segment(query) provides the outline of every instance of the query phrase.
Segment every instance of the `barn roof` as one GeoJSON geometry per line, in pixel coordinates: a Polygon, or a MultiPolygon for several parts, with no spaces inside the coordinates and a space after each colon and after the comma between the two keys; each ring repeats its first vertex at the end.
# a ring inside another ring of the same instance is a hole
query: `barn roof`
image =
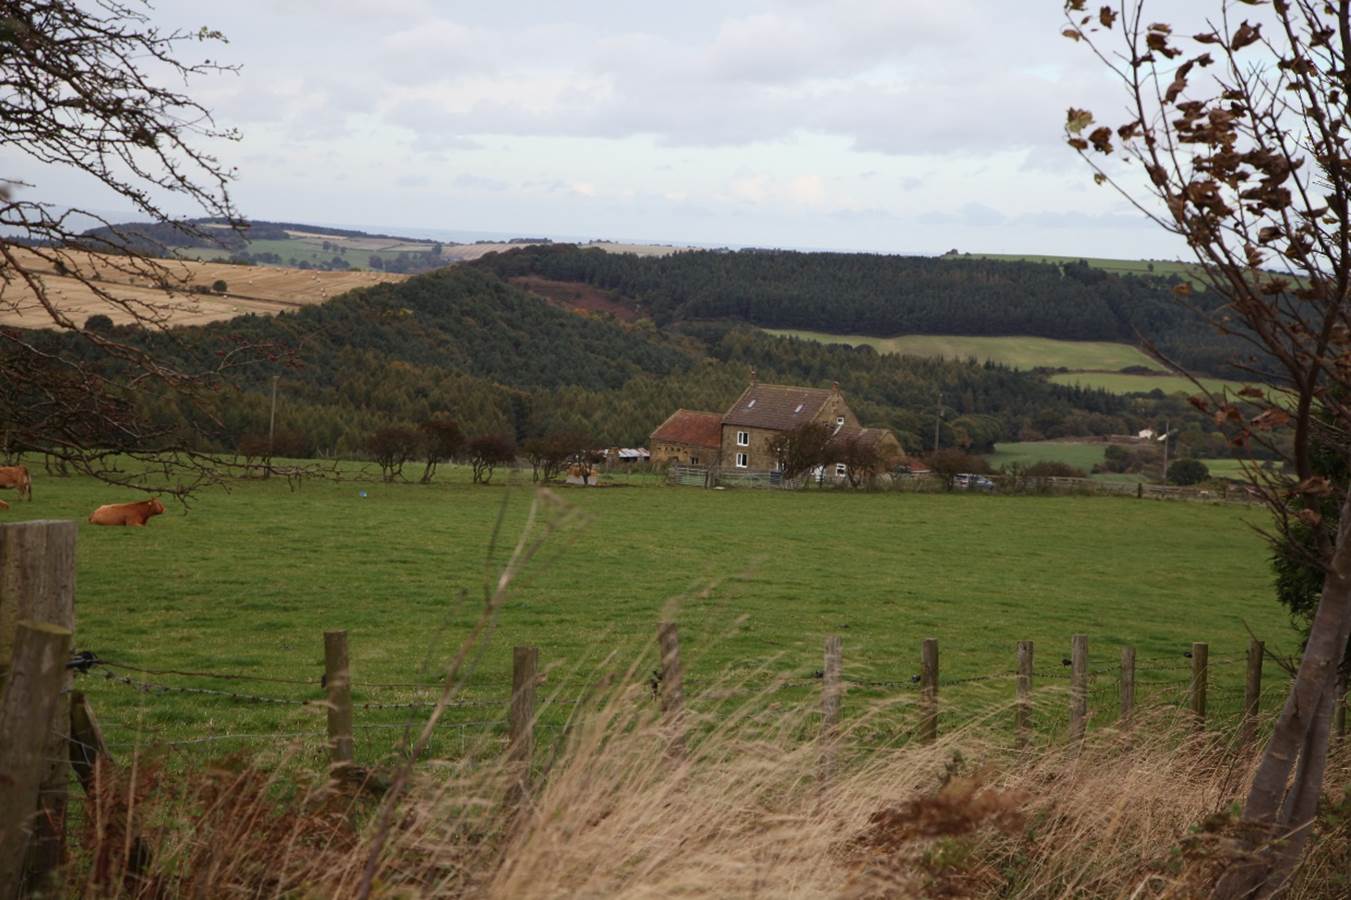
{"type": "Polygon", "coordinates": [[[723,424],[739,425],[785,431],[812,420],[832,395],[833,390],[790,386],[753,383],[743,393],[722,418],[723,424]]]}
{"type": "Polygon", "coordinates": [[[722,417],[717,413],[678,409],[651,434],[650,442],[654,444],[658,442],[675,443],[718,449],[721,445],[721,435],[722,417]]]}

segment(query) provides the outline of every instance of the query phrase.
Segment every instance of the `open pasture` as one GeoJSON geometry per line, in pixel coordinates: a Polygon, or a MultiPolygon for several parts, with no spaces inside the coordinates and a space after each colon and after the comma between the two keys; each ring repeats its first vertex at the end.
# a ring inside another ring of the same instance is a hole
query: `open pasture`
{"type": "MultiPolygon", "coordinates": [[[[725,674],[741,689],[764,688],[776,674],[791,681],[754,702],[815,704],[824,636],[843,635],[847,716],[857,716],[875,700],[913,695],[921,639],[940,640],[945,729],[963,716],[997,713],[1011,701],[1015,645],[1020,638],[1037,641],[1037,687],[1064,690],[1062,658],[1075,632],[1089,635],[1092,667],[1112,670],[1121,644],[1134,643],[1140,656],[1142,705],[1160,690],[1175,702],[1186,678],[1184,652],[1195,639],[1212,642],[1212,709],[1220,715],[1237,713],[1248,626],[1278,651],[1296,646],[1287,619],[1272,597],[1265,553],[1250,527],[1257,513],[1204,504],[1075,497],[1058,498],[894,493],[720,491],[637,485],[556,491],[586,522],[554,535],[522,574],[482,653],[472,658],[463,705],[451,710],[433,751],[452,754],[475,728],[499,735],[510,688],[510,647],[537,644],[546,675],[539,694],[556,702],[542,717],[542,728],[558,728],[573,701],[606,672],[623,672],[643,655],[632,678],[643,682],[654,667],[653,635],[664,614],[680,622],[691,702],[697,709],[712,681],[725,674]]],[[[76,646],[114,662],[159,672],[103,667],[80,677],[115,748],[163,740],[217,753],[303,734],[308,752],[322,758],[323,707],[259,702],[182,689],[312,701],[322,699],[323,630],[347,629],[356,691],[359,759],[383,756],[427,710],[366,708],[365,704],[426,703],[431,691],[364,686],[432,684],[479,616],[486,582],[509,553],[530,506],[530,484],[474,486],[454,468],[443,483],[309,482],[292,494],[283,480],[245,482],[199,495],[187,515],[174,506],[144,529],[90,527],[83,520],[96,505],[136,498],[84,479],[37,478],[33,503],[15,503],[4,518],[73,518],[79,521],[76,646]],[[198,676],[198,672],[240,674],[240,681],[198,676]]],[[[1093,714],[1110,722],[1116,683],[1105,673],[1094,684],[1093,714]]]]}
{"type": "Polygon", "coordinates": [[[1157,363],[1138,348],[1128,344],[1103,341],[1074,341],[1025,336],[996,337],[949,335],[906,335],[884,338],[855,335],[836,335],[823,332],[781,329],[763,329],[769,334],[855,346],[871,346],[880,353],[962,360],[971,359],[994,362],[1021,369],[1050,368],[1117,370],[1132,366],[1158,367],[1157,363]]]}
{"type": "MultiPolygon", "coordinates": [[[[1054,383],[1101,389],[1117,394],[1148,393],[1158,389],[1166,394],[1181,393],[1190,395],[1199,393],[1197,386],[1188,378],[1178,375],[1157,375],[1133,374],[1111,371],[1077,371],[1051,375],[1050,380],[1054,383]]],[[[1216,394],[1227,388],[1232,395],[1243,387],[1242,383],[1212,378],[1199,378],[1206,390],[1216,394]]]]}
{"type": "Polygon", "coordinates": [[[1175,274],[1187,279],[1196,287],[1203,287],[1199,266],[1193,263],[1162,260],[1096,258],[1048,255],[1018,254],[964,253],[954,257],[947,256],[943,258],[978,258],[1011,261],[1020,261],[1056,264],[1075,263],[1082,259],[1090,266],[1121,275],[1150,275],[1166,277],[1175,274]]]}
{"type": "MultiPolygon", "coordinates": [[[[371,272],[330,272],[263,266],[244,266],[188,260],[157,260],[161,270],[154,273],[147,264],[129,264],[92,254],[69,254],[84,276],[97,279],[104,290],[115,298],[134,301],[149,319],[160,320],[169,325],[188,325],[228,319],[249,313],[270,314],[322,302],[350,290],[385,282],[402,280],[408,276],[371,272]],[[218,279],[226,282],[225,292],[197,293],[192,288],[210,288],[218,279]],[[171,289],[155,285],[153,275],[163,275],[171,289]]],[[[61,274],[30,251],[18,250],[42,277],[57,308],[80,325],[91,315],[104,314],[120,325],[131,319],[125,310],[102,299],[81,280],[61,274]]],[[[51,328],[53,323],[26,285],[16,280],[5,287],[0,312],[0,325],[29,328],[51,328]]]]}
{"type": "Polygon", "coordinates": [[[1058,462],[1068,464],[1089,473],[1094,465],[1103,462],[1105,458],[1106,444],[1099,442],[1049,441],[1002,442],[995,445],[995,452],[986,456],[988,463],[995,468],[1013,464],[1030,465],[1040,462],[1058,462]]]}

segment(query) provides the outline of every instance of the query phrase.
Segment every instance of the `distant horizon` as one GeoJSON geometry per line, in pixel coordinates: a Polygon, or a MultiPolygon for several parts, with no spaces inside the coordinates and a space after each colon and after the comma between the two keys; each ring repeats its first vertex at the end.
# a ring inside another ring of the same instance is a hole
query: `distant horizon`
{"type": "MultiPolygon", "coordinates": [[[[1008,249],[968,249],[957,247],[940,251],[902,250],[877,250],[831,246],[787,245],[758,243],[718,243],[671,239],[657,239],[621,236],[562,234],[539,230],[502,231],[482,229],[460,229],[407,225],[392,225],[320,220],[294,216],[269,217],[243,216],[244,221],[277,222],[356,231],[393,237],[440,241],[444,243],[471,244],[479,241],[504,243],[512,239],[543,238],[555,243],[589,244],[601,242],[704,250],[729,249],[733,250],[758,249],[808,253],[831,253],[915,257],[940,257],[955,249],[961,254],[976,256],[1040,256],[1082,259],[1142,260],[1168,262],[1192,262],[1180,257],[1129,255],[1107,256],[1066,251],[1024,251],[1008,249]]],[[[149,220],[130,212],[118,213],[101,209],[95,213],[117,225],[151,224],[149,220]]],[[[209,218],[204,216],[193,216],[188,219],[209,218]]]]}

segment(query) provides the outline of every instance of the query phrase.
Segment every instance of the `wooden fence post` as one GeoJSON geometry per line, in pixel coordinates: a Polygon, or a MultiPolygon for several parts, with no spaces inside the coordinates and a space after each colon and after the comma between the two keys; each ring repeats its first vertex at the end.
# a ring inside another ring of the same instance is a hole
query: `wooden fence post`
{"type": "Polygon", "coordinates": [[[521,802],[528,792],[534,748],[535,693],[538,667],[538,648],[533,646],[518,646],[513,648],[512,693],[509,715],[509,740],[508,759],[519,772],[515,776],[512,791],[514,802],[521,802]]]}
{"type": "Polygon", "coordinates": [[[679,754],[684,752],[683,715],[683,677],[681,665],[677,623],[667,622],[659,624],[660,670],[661,674],[660,695],[661,707],[666,720],[673,730],[671,745],[672,752],[679,754]]]}
{"type": "Polygon", "coordinates": [[[1121,655],[1120,712],[1120,726],[1127,729],[1132,723],[1135,701],[1135,672],[1136,652],[1134,646],[1122,646],[1121,655]]]}
{"type": "MultiPolygon", "coordinates": [[[[24,620],[54,625],[73,633],[76,625],[74,612],[76,525],[73,521],[43,520],[0,525],[0,685],[2,689],[15,644],[17,623],[24,620]]],[[[51,711],[50,722],[43,728],[47,740],[42,753],[46,764],[38,798],[39,808],[26,865],[29,886],[38,887],[64,862],[66,810],[68,802],[68,771],[70,715],[69,693],[75,676],[62,666],[61,691],[51,711]]]]}
{"type": "Polygon", "coordinates": [[[1245,742],[1251,741],[1255,736],[1260,703],[1264,642],[1254,638],[1250,640],[1247,656],[1245,698],[1240,733],[1245,742]]]}
{"type": "Polygon", "coordinates": [[[939,655],[937,639],[930,638],[923,641],[921,655],[921,708],[920,739],[926,743],[935,741],[938,734],[938,699],[939,655]]]}
{"type": "Polygon", "coordinates": [[[823,746],[821,762],[821,776],[823,781],[832,777],[836,764],[835,740],[838,732],[842,709],[842,639],[838,634],[825,637],[822,694],[822,723],[820,737],[823,746]]]}
{"type": "Polygon", "coordinates": [[[1017,648],[1017,660],[1015,726],[1017,747],[1023,748],[1028,745],[1031,726],[1031,704],[1032,680],[1034,669],[1034,642],[1029,640],[1019,641],[1017,648]]]}
{"type": "Polygon", "coordinates": [[[1080,634],[1072,635],[1070,716],[1069,727],[1071,740],[1079,740],[1084,737],[1086,728],[1088,687],[1087,636],[1080,634]]]}
{"type": "Polygon", "coordinates": [[[351,695],[351,683],[346,631],[342,630],[324,631],[325,667],[325,682],[327,693],[327,729],[331,755],[331,767],[334,775],[341,776],[344,768],[351,766],[354,760],[353,709],[351,695]]]}
{"type": "Polygon", "coordinates": [[[95,789],[95,772],[101,759],[105,765],[112,760],[91,706],[82,692],[71,692],[71,719],[70,763],[87,797],[92,795],[95,789]]]}
{"type": "Polygon", "coordinates": [[[1208,667],[1208,644],[1203,642],[1193,642],[1191,651],[1192,673],[1190,692],[1190,709],[1198,729],[1204,729],[1206,716],[1208,667]]]}
{"type": "MultiPolygon", "coordinates": [[[[43,833],[39,826],[46,813],[39,796],[50,765],[48,754],[53,713],[60,703],[73,632],[58,625],[25,621],[16,623],[8,676],[0,703],[0,810],[0,899],[18,898],[23,893],[26,854],[31,860],[43,833]]],[[[45,876],[49,870],[33,869],[33,877],[45,876]]]]}

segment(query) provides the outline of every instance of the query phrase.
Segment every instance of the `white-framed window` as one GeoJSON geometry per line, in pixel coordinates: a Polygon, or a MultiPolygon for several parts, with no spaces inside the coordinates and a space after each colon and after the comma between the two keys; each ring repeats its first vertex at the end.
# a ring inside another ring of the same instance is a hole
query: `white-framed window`
{"type": "Polygon", "coordinates": [[[696,454],[691,454],[690,459],[690,465],[699,465],[699,456],[696,454]]]}
{"type": "Polygon", "coordinates": [[[743,452],[737,452],[735,459],[735,464],[737,468],[748,468],[748,454],[743,452]]]}
{"type": "Polygon", "coordinates": [[[847,466],[843,463],[836,463],[835,472],[836,477],[845,477],[847,474],[847,466]]]}
{"type": "Polygon", "coordinates": [[[836,424],[837,428],[842,427],[845,423],[845,417],[841,416],[836,417],[836,424]]]}
{"type": "Polygon", "coordinates": [[[736,438],[736,445],[744,447],[749,446],[749,436],[748,432],[738,430],[736,438]]]}

